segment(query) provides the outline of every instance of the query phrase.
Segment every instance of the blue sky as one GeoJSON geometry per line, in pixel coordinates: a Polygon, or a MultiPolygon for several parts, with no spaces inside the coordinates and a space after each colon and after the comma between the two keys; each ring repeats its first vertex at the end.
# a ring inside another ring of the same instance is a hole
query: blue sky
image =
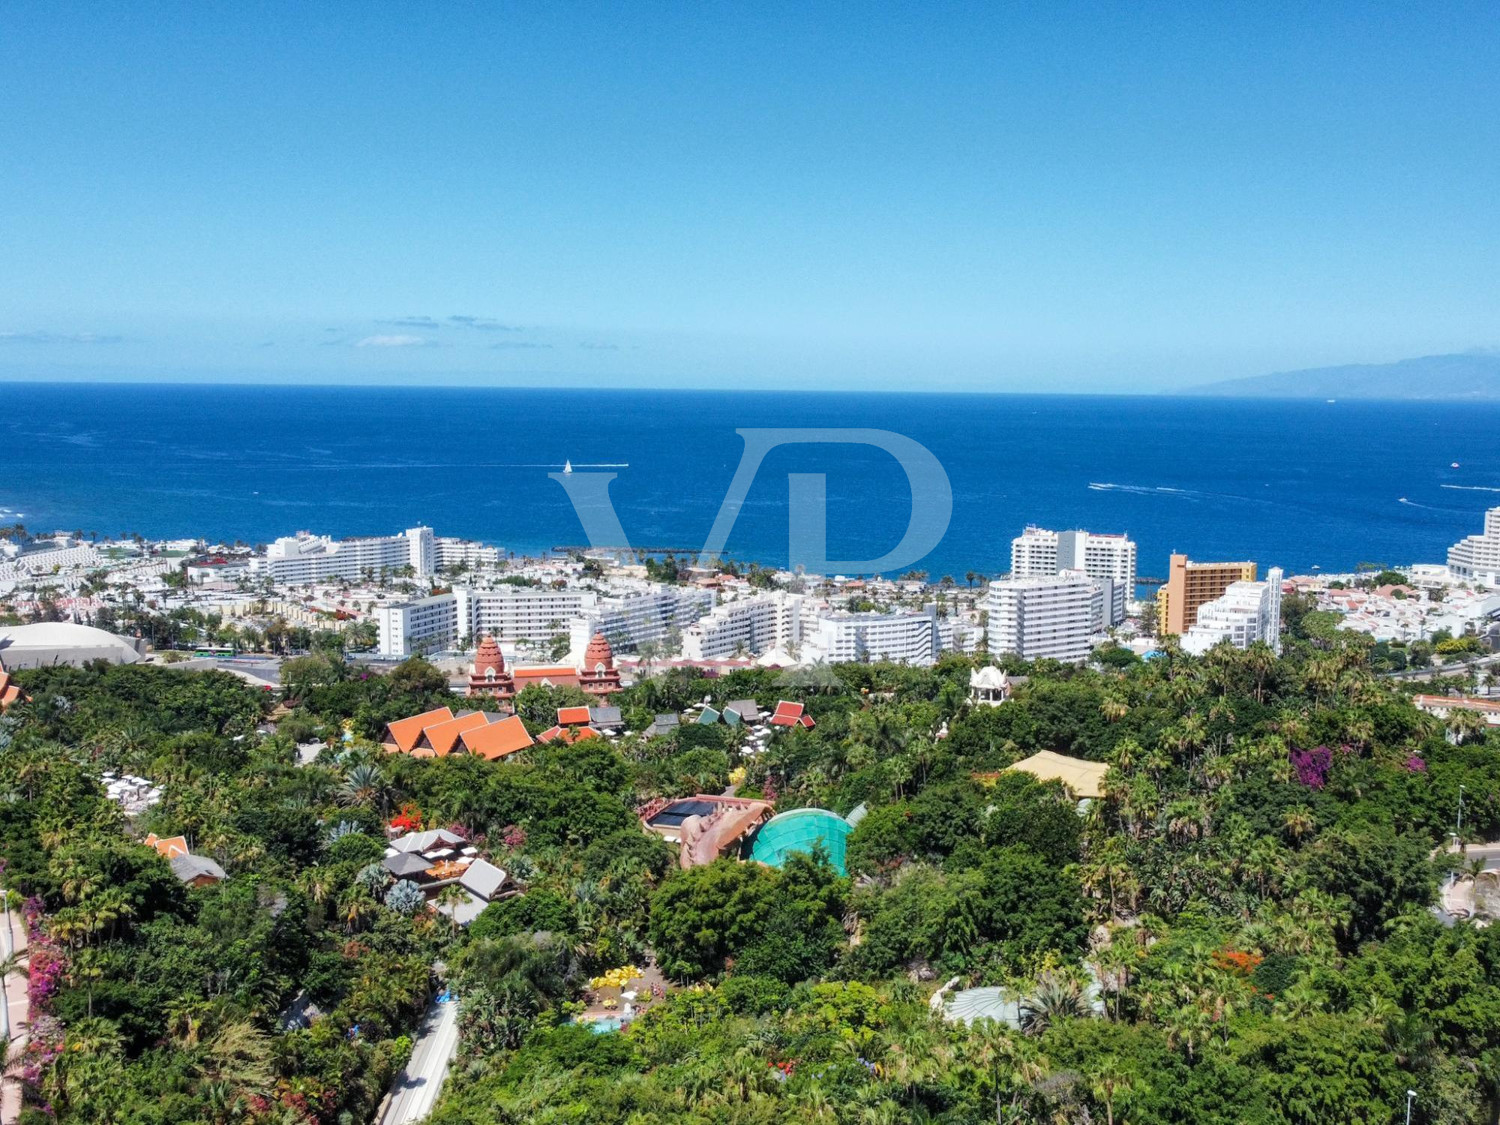
{"type": "Polygon", "coordinates": [[[0,11],[0,378],[123,378],[992,390],[1150,391],[1242,374],[1500,346],[1500,18],[1493,5],[1210,5],[796,4],[68,5],[10,1],[0,11]]]}

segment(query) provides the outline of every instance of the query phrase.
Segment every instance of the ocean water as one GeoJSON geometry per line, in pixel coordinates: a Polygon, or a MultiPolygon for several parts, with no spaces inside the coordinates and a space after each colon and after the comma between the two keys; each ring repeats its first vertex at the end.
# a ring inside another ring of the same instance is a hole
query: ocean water
{"type": "MultiPolygon", "coordinates": [[[[739,427],[859,427],[892,430],[924,444],[944,466],[954,492],[948,533],[920,564],[934,576],[1008,570],[1009,540],[1027,524],[1128,533],[1139,543],[1141,574],[1163,575],[1173,549],[1204,559],[1248,558],[1294,571],[1351,569],[1359,562],[1442,561],[1448,544],[1480,529],[1484,508],[1500,503],[1500,405],[1270,401],[1135,397],[689,392],[0,383],[0,524],[20,518],[28,527],[262,542],[303,528],[343,536],[388,534],[419,523],[522,553],[583,542],[583,530],[561,486],[546,475],[570,459],[576,470],[610,467],[614,505],[633,544],[701,548],[740,459],[739,427]]],[[[899,542],[912,510],[904,474],[889,454],[857,445],[811,445],[778,449],[768,456],[736,520],[728,548],[739,559],[786,561],[788,472],[827,473],[830,558],[876,558],[899,542]]]]}

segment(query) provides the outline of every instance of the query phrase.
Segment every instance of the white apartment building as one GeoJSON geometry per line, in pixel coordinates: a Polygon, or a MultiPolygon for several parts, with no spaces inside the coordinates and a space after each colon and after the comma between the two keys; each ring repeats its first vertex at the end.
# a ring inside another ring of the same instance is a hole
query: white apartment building
{"type": "Polygon", "coordinates": [[[804,625],[801,659],[805,662],[874,662],[885,661],[927,666],[935,662],[940,646],[936,605],[930,604],[920,610],[904,610],[887,613],[827,613],[804,625]]]}
{"type": "Polygon", "coordinates": [[[805,596],[778,591],[720,603],[683,631],[682,656],[690,660],[726,659],[739,655],[758,655],[776,648],[789,651],[801,645],[805,596]]]}
{"type": "Polygon", "coordinates": [[[593,592],[538,586],[503,585],[494,589],[455,588],[450,592],[379,607],[377,616],[380,632],[379,651],[386,656],[405,656],[417,651],[437,651],[451,648],[462,642],[474,643],[488,635],[501,642],[540,641],[568,633],[574,620],[597,599],[593,592]]]}
{"type": "Polygon", "coordinates": [[[491,636],[502,643],[526,640],[538,642],[569,633],[572,622],[596,604],[597,595],[590,591],[566,588],[556,589],[549,585],[533,586],[502,585],[491,589],[455,587],[452,595],[459,601],[458,620],[461,633],[476,644],[482,637],[491,636]]]}
{"type": "Polygon", "coordinates": [[[1124,620],[1127,602],[1134,594],[1137,578],[1137,544],[1124,534],[1099,534],[1081,530],[1058,532],[1029,525],[1012,543],[1011,574],[1013,578],[1041,578],[1054,576],[1067,571],[1079,571],[1103,583],[1102,592],[1107,611],[1104,622],[1106,626],[1118,625],[1124,620]]]}
{"type": "Polygon", "coordinates": [[[987,637],[991,654],[1013,653],[1028,661],[1045,658],[1077,663],[1086,659],[1102,629],[1104,583],[1076,571],[1060,575],[1011,578],[990,583],[983,603],[988,614],[987,637]]]}
{"type": "Polygon", "coordinates": [[[951,615],[937,618],[937,647],[939,652],[956,652],[971,654],[978,652],[984,629],[975,621],[951,615]]]}
{"type": "Polygon", "coordinates": [[[1180,645],[1185,652],[1198,655],[1225,641],[1242,650],[1257,642],[1269,644],[1278,654],[1281,648],[1280,630],[1283,573],[1280,568],[1270,568],[1264,581],[1232,583],[1220,597],[1199,607],[1196,623],[1180,636],[1180,645]]]}
{"type": "Polygon", "coordinates": [[[662,644],[674,636],[685,638],[686,630],[713,608],[715,595],[710,591],[694,587],[653,584],[643,584],[624,593],[599,596],[593,604],[583,609],[571,627],[571,649],[576,654],[582,655],[590,638],[596,633],[603,633],[616,653],[636,651],[643,644],[662,644]]]}
{"type": "Polygon", "coordinates": [[[437,651],[451,647],[460,634],[457,599],[451,594],[442,594],[398,604],[381,604],[375,612],[378,634],[378,652],[388,656],[406,656],[419,652],[437,651]]]}
{"type": "Polygon", "coordinates": [[[265,556],[252,558],[249,565],[252,575],[267,577],[280,584],[298,585],[335,578],[358,579],[367,571],[377,575],[410,566],[417,577],[433,575],[435,568],[435,545],[432,529],[418,526],[396,536],[340,540],[303,532],[291,537],[281,537],[267,547],[265,556]]]}
{"type": "Polygon", "coordinates": [[[0,539],[0,560],[6,565],[6,573],[16,577],[28,574],[41,574],[58,569],[98,566],[103,558],[94,546],[63,537],[54,540],[38,541],[22,545],[8,539],[0,539]]]}
{"type": "Polygon", "coordinates": [[[1454,576],[1463,580],[1490,586],[1500,586],[1500,505],[1485,512],[1483,533],[1466,537],[1449,549],[1447,557],[1448,568],[1454,576]]]}
{"type": "Polygon", "coordinates": [[[489,636],[504,644],[525,641],[536,643],[567,635],[574,652],[581,654],[595,632],[604,632],[617,652],[631,651],[648,642],[661,643],[674,631],[683,631],[713,606],[713,594],[707,590],[648,584],[624,594],[601,595],[591,590],[503,584],[489,590],[458,586],[448,593],[380,607],[380,652],[387,656],[404,656],[416,651],[437,651],[489,636]]]}
{"type": "Polygon", "coordinates": [[[434,560],[436,568],[441,569],[465,564],[471,569],[496,568],[502,560],[501,549],[473,541],[452,537],[440,537],[435,540],[434,560]]]}

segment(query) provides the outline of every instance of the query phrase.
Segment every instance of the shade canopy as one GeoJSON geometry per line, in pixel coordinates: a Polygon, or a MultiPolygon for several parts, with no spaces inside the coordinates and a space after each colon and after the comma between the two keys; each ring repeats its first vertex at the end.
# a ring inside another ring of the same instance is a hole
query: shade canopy
{"type": "Polygon", "coordinates": [[[812,808],[789,810],[772,818],[757,833],[750,858],[773,867],[781,867],[792,853],[811,854],[820,843],[824,846],[831,864],[840,875],[846,875],[846,842],[852,827],[846,820],[827,810],[812,808]]]}

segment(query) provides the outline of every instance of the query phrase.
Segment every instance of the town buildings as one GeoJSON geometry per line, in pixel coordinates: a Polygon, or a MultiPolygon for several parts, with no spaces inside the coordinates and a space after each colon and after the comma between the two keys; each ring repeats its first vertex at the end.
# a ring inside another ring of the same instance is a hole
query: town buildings
{"type": "Polygon", "coordinates": [[[1125,620],[1127,603],[1134,595],[1137,579],[1137,544],[1123,534],[1099,534],[1081,530],[1057,532],[1029,525],[1012,543],[1011,578],[1052,577],[1067,571],[1078,571],[1104,584],[1105,626],[1117,626],[1125,620]]]}
{"type": "Polygon", "coordinates": [[[265,555],[251,558],[250,572],[280,584],[297,585],[333,578],[357,579],[364,575],[396,572],[408,567],[414,577],[431,576],[436,569],[436,550],[432,528],[416,527],[394,536],[337,540],[304,532],[277,539],[267,547],[265,555]]]}
{"type": "Polygon", "coordinates": [[[1488,726],[1500,726],[1500,699],[1420,694],[1412,699],[1417,708],[1445,721],[1456,711],[1466,711],[1475,714],[1488,726]]]}
{"type": "Polygon", "coordinates": [[[1157,625],[1160,635],[1185,634],[1196,622],[1200,607],[1220,597],[1234,582],[1254,582],[1258,571],[1254,562],[1193,562],[1185,554],[1173,553],[1170,558],[1168,580],[1159,590],[1157,604],[1157,625]]]}
{"type": "Polygon", "coordinates": [[[804,615],[810,613],[804,596],[781,591],[776,591],[719,603],[682,632],[682,656],[689,660],[716,660],[742,655],[758,655],[773,649],[794,650],[801,645],[804,615]]]}
{"type": "Polygon", "coordinates": [[[988,614],[987,639],[991,654],[1012,653],[1026,660],[1049,659],[1077,663],[1086,659],[1103,627],[1102,583],[1074,570],[1065,574],[1046,577],[1015,577],[990,583],[983,603],[988,614]]]}
{"type": "Polygon", "coordinates": [[[931,603],[921,609],[887,612],[827,613],[819,616],[804,634],[801,658],[804,663],[817,662],[886,661],[916,665],[929,665],[935,662],[940,646],[936,606],[931,603]]]}
{"type": "Polygon", "coordinates": [[[382,606],[376,611],[381,655],[397,657],[452,648],[486,635],[503,643],[538,642],[568,637],[571,651],[580,652],[595,633],[602,633],[623,651],[632,651],[647,643],[659,644],[682,632],[714,605],[711,590],[646,583],[621,583],[609,593],[572,586],[503,584],[490,588],[457,586],[447,592],[382,606]]]}
{"type": "Polygon", "coordinates": [[[1276,653],[1281,652],[1280,631],[1283,573],[1280,568],[1270,568],[1265,581],[1241,581],[1230,584],[1221,596],[1198,607],[1196,622],[1180,636],[1180,644],[1185,653],[1200,654],[1225,641],[1242,650],[1257,642],[1268,644],[1276,653]]]}
{"type": "Polygon", "coordinates": [[[1467,536],[1449,549],[1447,556],[1448,568],[1454,576],[1463,580],[1488,586],[1500,587],[1500,505],[1486,510],[1481,534],[1467,536]]]}

